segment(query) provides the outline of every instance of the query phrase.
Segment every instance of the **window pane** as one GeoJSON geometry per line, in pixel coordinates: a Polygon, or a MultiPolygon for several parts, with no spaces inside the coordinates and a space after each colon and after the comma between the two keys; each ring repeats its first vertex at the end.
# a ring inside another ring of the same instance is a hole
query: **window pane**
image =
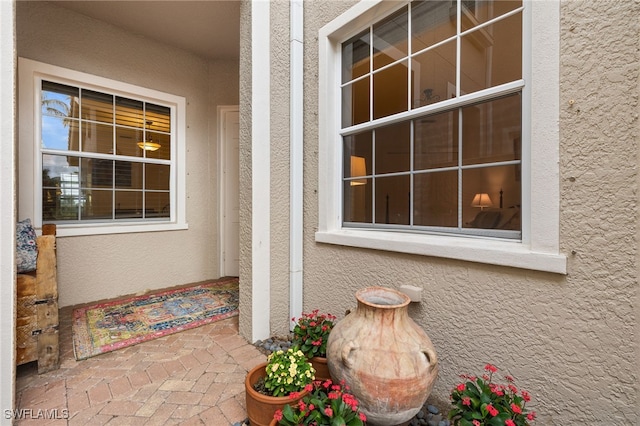
{"type": "Polygon", "coordinates": [[[462,108],[463,124],[462,133],[463,147],[463,165],[502,161],[517,160],[521,159],[521,94],[515,94],[506,97],[462,108]]]}
{"type": "Polygon", "coordinates": [[[148,158],[161,159],[170,160],[171,151],[170,136],[166,134],[157,133],[151,132],[146,132],[147,136],[147,142],[150,142],[154,144],[152,150],[145,150],[144,155],[148,158]]]}
{"type": "Polygon", "coordinates": [[[380,128],[375,131],[375,174],[391,173],[396,172],[405,172],[410,170],[410,122],[408,121],[380,128]]]}
{"type": "Polygon", "coordinates": [[[458,227],[458,202],[457,198],[458,188],[458,174],[456,170],[450,171],[428,173],[414,174],[414,225],[421,226],[458,227]]]}
{"type": "Polygon", "coordinates": [[[414,53],[454,36],[456,33],[456,28],[455,19],[450,18],[455,15],[457,4],[449,0],[441,1],[433,0],[435,1],[415,1],[411,3],[412,11],[412,53],[414,53]]]}
{"type": "Polygon", "coordinates": [[[166,165],[152,164],[145,164],[145,188],[149,190],[169,190],[170,178],[170,166],[166,165]]]}
{"type": "Polygon", "coordinates": [[[137,143],[143,140],[144,136],[143,130],[138,130],[120,127],[116,126],[116,153],[120,155],[140,157],[144,155],[142,150],[138,147],[137,143]]]}
{"type": "Polygon", "coordinates": [[[49,116],[42,116],[41,136],[41,140],[43,148],[51,149],[70,150],[79,150],[79,123],[74,120],[49,116]]]}
{"type": "Polygon", "coordinates": [[[113,95],[82,89],[82,119],[86,120],[97,121],[108,123],[113,123],[113,95]]]}
{"type": "Polygon", "coordinates": [[[373,66],[374,70],[378,69],[386,65],[404,58],[407,56],[408,50],[407,40],[408,34],[408,7],[404,7],[385,19],[377,23],[373,27],[373,66]]]}
{"type": "Polygon", "coordinates": [[[142,175],[143,163],[135,163],[124,161],[115,161],[115,188],[118,189],[128,188],[133,189],[142,189],[142,175]]]}
{"type": "Polygon", "coordinates": [[[103,159],[82,159],[82,184],[88,188],[113,188],[113,173],[114,161],[103,159]]]}
{"type": "Polygon", "coordinates": [[[385,224],[396,224],[409,225],[410,199],[410,175],[403,175],[401,176],[396,176],[376,178],[375,183],[376,205],[375,209],[376,219],[376,223],[385,224]]]}
{"type": "Polygon", "coordinates": [[[42,160],[43,215],[43,220],[76,220],[78,217],[78,212],[80,201],[80,189],[78,159],[77,157],[44,154],[42,160]]]}
{"type": "Polygon", "coordinates": [[[343,87],[342,92],[342,127],[347,127],[369,121],[370,92],[369,81],[368,77],[343,87]]]}
{"type": "Polygon", "coordinates": [[[503,14],[514,10],[522,6],[522,0],[484,0],[480,1],[476,0],[462,0],[463,10],[461,26],[462,31],[465,31],[479,24],[481,24],[497,17],[503,14]]]}
{"type": "Polygon", "coordinates": [[[408,75],[407,62],[404,61],[374,74],[373,79],[373,118],[376,119],[394,114],[400,112],[407,111],[408,107],[408,75]]]}
{"type": "Polygon", "coordinates": [[[144,119],[143,102],[116,96],[116,124],[140,128],[144,127],[145,122],[144,119]]]}
{"type": "Polygon", "coordinates": [[[370,54],[369,31],[367,30],[348,40],[342,44],[342,84],[367,74],[370,70],[370,54]]]}
{"type": "Polygon", "coordinates": [[[170,109],[166,107],[149,103],[146,103],[145,107],[146,109],[146,128],[153,131],[170,132],[171,130],[171,122],[170,109]]]}
{"type": "Polygon", "coordinates": [[[82,131],[83,135],[82,142],[82,151],[88,152],[105,153],[113,154],[113,127],[110,125],[99,124],[91,122],[83,122],[82,131]]]}
{"type": "Polygon", "coordinates": [[[81,219],[91,220],[100,219],[113,219],[113,191],[111,190],[86,189],[82,191],[83,197],[85,201],[81,210],[81,219]]]}
{"type": "Polygon", "coordinates": [[[412,105],[416,108],[433,103],[455,97],[456,69],[456,41],[451,41],[416,56],[412,62],[412,73],[415,76],[413,80],[417,86],[412,92],[412,105]]]}
{"type": "Polygon", "coordinates": [[[145,213],[145,217],[170,217],[170,200],[168,192],[145,192],[145,204],[146,208],[145,213]]]}
{"type": "Polygon", "coordinates": [[[42,81],[41,102],[41,111],[43,115],[66,118],[78,118],[78,104],[79,90],[78,88],[56,83],[46,81],[42,81]]]}
{"type": "Polygon", "coordinates": [[[442,113],[415,120],[414,129],[414,170],[422,170],[436,168],[456,166],[458,162],[458,109],[442,113]]]}
{"type": "Polygon", "coordinates": [[[470,228],[512,230],[521,231],[520,209],[521,203],[521,186],[520,165],[486,167],[463,170],[463,197],[462,201],[463,217],[463,227],[470,228]]]}
{"type": "MultiPolygon", "coordinates": [[[[357,176],[365,176],[371,174],[372,160],[372,132],[366,132],[358,134],[344,137],[343,148],[343,177],[346,178],[357,176]]],[[[347,184],[352,186],[363,185],[366,183],[366,179],[350,180],[347,184]]]]}
{"type": "Polygon", "coordinates": [[[118,219],[143,218],[142,191],[115,191],[115,218],[118,219]]]}
{"type": "Polygon", "coordinates": [[[362,179],[355,181],[345,181],[343,186],[344,198],[343,214],[345,222],[367,223],[371,224],[373,220],[372,215],[372,179],[362,179]]]}
{"type": "Polygon", "coordinates": [[[522,79],[522,13],[518,13],[492,25],[474,31],[461,38],[461,89],[465,94],[517,80],[522,79]]]}

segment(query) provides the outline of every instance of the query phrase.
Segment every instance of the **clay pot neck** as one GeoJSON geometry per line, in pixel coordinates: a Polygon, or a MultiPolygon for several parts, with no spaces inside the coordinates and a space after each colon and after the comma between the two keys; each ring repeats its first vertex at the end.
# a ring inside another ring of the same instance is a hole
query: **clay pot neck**
{"type": "Polygon", "coordinates": [[[356,293],[356,298],[358,302],[358,311],[367,316],[373,315],[390,316],[399,319],[408,316],[408,307],[410,300],[408,296],[395,290],[382,287],[370,287],[361,290],[356,293]]]}
{"type": "Polygon", "coordinates": [[[405,307],[411,302],[408,296],[393,289],[381,287],[369,287],[356,292],[356,298],[360,306],[361,305],[378,309],[396,309],[405,307]]]}

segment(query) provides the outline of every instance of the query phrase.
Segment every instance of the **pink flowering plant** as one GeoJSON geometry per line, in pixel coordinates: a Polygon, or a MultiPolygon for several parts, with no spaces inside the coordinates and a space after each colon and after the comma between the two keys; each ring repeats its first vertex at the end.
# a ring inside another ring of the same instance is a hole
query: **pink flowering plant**
{"type": "Polygon", "coordinates": [[[520,390],[515,386],[513,377],[506,375],[507,384],[498,384],[493,382],[493,375],[499,370],[494,365],[488,364],[485,367],[485,373],[480,377],[465,374],[461,376],[465,381],[457,385],[451,392],[450,397],[454,408],[450,410],[449,417],[455,426],[525,426],[535,419],[535,412],[526,410],[526,403],[530,401],[530,394],[526,391],[520,390]]]}
{"type": "Polygon", "coordinates": [[[360,412],[357,400],[350,392],[349,387],[343,381],[337,384],[329,380],[322,382],[317,380],[306,388],[310,393],[292,407],[288,404],[281,410],[277,410],[274,415],[278,425],[289,426],[305,425],[326,426],[342,425],[347,426],[360,426],[365,424],[366,420],[365,414],[360,412]]]}
{"type": "MultiPolygon", "coordinates": [[[[305,313],[298,319],[293,331],[292,345],[299,348],[308,358],[317,357],[326,357],[326,350],[328,337],[334,325],[336,317],[330,314],[320,314],[318,310],[314,310],[310,313],[305,313]]],[[[292,321],[297,321],[293,317],[292,321]]]]}

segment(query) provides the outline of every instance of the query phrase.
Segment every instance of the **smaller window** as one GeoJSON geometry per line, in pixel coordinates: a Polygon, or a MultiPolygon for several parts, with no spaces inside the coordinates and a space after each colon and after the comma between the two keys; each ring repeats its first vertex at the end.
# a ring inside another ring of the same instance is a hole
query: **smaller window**
{"type": "Polygon", "coordinates": [[[42,190],[42,221],[61,223],[92,221],[164,220],[170,219],[171,203],[170,191],[171,157],[171,107],[164,106],[73,86],[42,80],[41,88],[42,190]]]}
{"type": "Polygon", "coordinates": [[[21,185],[29,180],[23,169],[32,169],[39,178],[34,184],[33,203],[21,202],[21,210],[31,208],[37,223],[45,222],[58,224],[62,236],[68,229],[72,233],[93,233],[138,231],[184,227],[183,163],[176,161],[178,151],[184,151],[184,142],[179,142],[184,132],[184,99],[174,96],[67,70],[61,73],[57,67],[21,59],[21,73],[30,74],[31,85],[23,84],[21,91],[34,93],[35,97],[21,96],[21,107],[27,108],[28,99],[38,99],[39,105],[35,106],[35,121],[28,127],[34,130],[32,135],[21,135],[21,156],[30,153],[32,164],[21,163],[21,185]]]}

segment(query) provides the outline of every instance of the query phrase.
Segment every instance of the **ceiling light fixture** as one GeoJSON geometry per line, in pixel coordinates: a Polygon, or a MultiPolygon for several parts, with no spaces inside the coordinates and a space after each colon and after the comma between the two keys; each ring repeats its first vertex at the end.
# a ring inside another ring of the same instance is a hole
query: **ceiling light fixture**
{"type": "MultiPolygon", "coordinates": [[[[140,149],[148,151],[157,151],[162,146],[158,143],[153,141],[151,136],[149,133],[148,140],[146,137],[144,140],[137,142],[137,145],[140,149]]],[[[151,121],[147,121],[146,123],[148,127],[154,123],[151,121]]],[[[149,130],[147,130],[148,134],[149,130]]]]}

